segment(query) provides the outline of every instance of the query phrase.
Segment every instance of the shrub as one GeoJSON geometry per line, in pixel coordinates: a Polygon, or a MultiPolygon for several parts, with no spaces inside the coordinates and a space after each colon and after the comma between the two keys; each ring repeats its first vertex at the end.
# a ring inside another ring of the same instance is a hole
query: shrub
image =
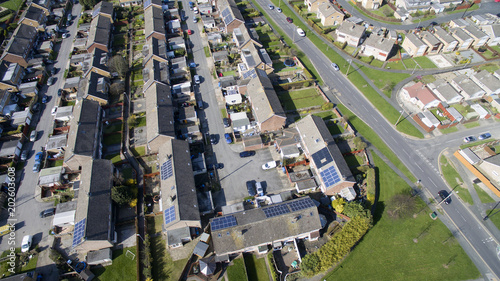
{"type": "Polygon", "coordinates": [[[375,175],[375,171],[373,168],[369,168],[366,172],[366,186],[367,198],[368,202],[372,205],[375,203],[376,195],[375,175]]]}
{"type": "Polygon", "coordinates": [[[332,104],[334,103],[328,102],[324,103],[321,107],[322,110],[328,110],[332,109],[334,105],[332,104]]]}
{"type": "Polygon", "coordinates": [[[307,82],[304,82],[303,86],[305,87],[309,87],[310,86],[310,82],[309,81],[305,81],[307,82]]]}
{"type": "Polygon", "coordinates": [[[269,267],[271,270],[271,274],[273,281],[275,281],[279,280],[278,272],[277,272],[273,255],[273,251],[269,251],[269,252],[267,255],[267,259],[269,267]]]}

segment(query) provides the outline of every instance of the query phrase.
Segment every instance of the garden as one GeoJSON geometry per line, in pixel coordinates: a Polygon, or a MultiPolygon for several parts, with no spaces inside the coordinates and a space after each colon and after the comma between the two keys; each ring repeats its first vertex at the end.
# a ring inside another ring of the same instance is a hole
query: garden
{"type": "Polygon", "coordinates": [[[283,106],[285,111],[296,111],[305,108],[315,107],[319,107],[326,102],[323,98],[317,91],[315,87],[307,88],[298,90],[294,90],[277,92],[279,98],[283,106]]]}
{"type": "Polygon", "coordinates": [[[136,246],[128,248],[114,250],[112,254],[112,264],[106,267],[102,267],[96,268],[92,270],[96,276],[96,280],[107,281],[134,281],[137,279],[136,262],[137,257],[136,254],[136,246]]]}

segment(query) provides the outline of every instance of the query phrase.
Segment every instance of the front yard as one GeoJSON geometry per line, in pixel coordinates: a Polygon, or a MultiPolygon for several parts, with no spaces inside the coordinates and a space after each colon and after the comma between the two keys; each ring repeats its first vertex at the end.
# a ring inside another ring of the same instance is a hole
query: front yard
{"type": "Polygon", "coordinates": [[[306,108],[316,106],[320,106],[326,102],[317,92],[315,88],[308,88],[306,89],[288,91],[277,92],[279,98],[282,103],[285,110],[298,110],[302,108],[306,108]]]}

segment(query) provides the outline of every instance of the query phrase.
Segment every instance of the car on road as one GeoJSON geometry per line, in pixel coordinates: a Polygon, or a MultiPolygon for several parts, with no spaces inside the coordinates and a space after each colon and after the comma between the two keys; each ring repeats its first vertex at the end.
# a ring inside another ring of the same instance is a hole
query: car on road
{"type": "Polygon", "coordinates": [[[227,118],[223,118],[223,123],[225,128],[229,127],[230,126],[229,123],[229,119],[227,118]]]}
{"type": "Polygon", "coordinates": [[[331,65],[334,70],[339,71],[340,70],[338,65],[336,63],[332,63],[331,65]]]}
{"type": "Polygon", "coordinates": [[[70,33],[69,32],[67,33],[62,34],[62,38],[65,39],[70,37],[70,33]]]}
{"type": "Polygon", "coordinates": [[[464,142],[467,143],[471,142],[476,141],[476,138],[473,136],[469,136],[464,138],[464,142]]]}
{"type": "Polygon", "coordinates": [[[51,111],[51,115],[56,115],[58,107],[59,106],[54,106],[51,111]]]}
{"type": "Polygon", "coordinates": [[[197,66],[197,64],[193,62],[191,62],[190,64],[189,62],[189,67],[192,68],[196,68],[197,66]]]}
{"type": "Polygon", "coordinates": [[[274,6],[269,4],[268,6],[270,10],[273,10],[274,8],[274,6]]]}
{"type": "Polygon", "coordinates": [[[33,111],[35,112],[39,111],[40,107],[40,104],[39,103],[35,103],[32,108],[33,111]]]}
{"type": "Polygon", "coordinates": [[[34,173],[38,173],[40,170],[40,168],[41,164],[37,162],[35,162],[33,167],[33,171],[34,173]]]}
{"type": "Polygon", "coordinates": [[[57,72],[57,68],[53,67],[51,70],[51,75],[55,75],[57,72]]]}
{"type": "Polygon", "coordinates": [[[35,162],[41,162],[43,157],[43,152],[38,152],[37,154],[36,152],[35,158],[35,162]]]}
{"type": "Polygon", "coordinates": [[[200,13],[199,12],[198,8],[196,7],[193,8],[193,13],[196,14],[200,13]]]}
{"type": "Polygon", "coordinates": [[[62,95],[63,90],[62,89],[58,89],[57,95],[59,96],[57,97],[61,97],[62,95]]]}
{"type": "Polygon", "coordinates": [[[30,235],[25,235],[22,240],[21,247],[21,252],[28,252],[30,250],[32,242],[32,236],[30,235]]]}
{"type": "Polygon", "coordinates": [[[254,181],[247,181],[246,184],[247,189],[249,196],[255,196],[257,194],[255,190],[254,181]]]}
{"type": "Polygon", "coordinates": [[[20,156],[21,161],[25,161],[27,160],[29,151],[28,150],[24,150],[21,154],[21,158],[20,156]]]}
{"type": "Polygon", "coordinates": [[[200,76],[198,75],[194,75],[194,81],[196,84],[200,84],[200,76]]]}
{"type": "Polygon", "coordinates": [[[42,99],[42,103],[44,104],[48,102],[49,98],[48,96],[43,96],[42,99]]]}
{"type": "Polygon", "coordinates": [[[198,22],[198,18],[196,17],[194,17],[193,20],[194,23],[197,23],[198,22]]]}
{"type": "Polygon", "coordinates": [[[438,192],[439,197],[440,195],[441,201],[441,202],[445,201],[443,202],[448,205],[449,203],[450,205],[451,201],[450,195],[446,190],[442,190],[438,192]]]}
{"type": "Polygon", "coordinates": [[[242,158],[254,156],[256,154],[255,151],[244,151],[242,152],[238,155],[242,158]]]}
{"type": "Polygon", "coordinates": [[[289,17],[286,18],[287,22],[292,23],[293,23],[293,19],[289,17]]]}
{"type": "Polygon", "coordinates": [[[299,36],[304,37],[306,36],[305,32],[300,28],[299,29],[298,27],[297,32],[299,35],[299,36]]]}
{"type": "Polygon", "coordinates": [[[210,140],[211,144],[215,144],[214,145],[218,143],[218,135],[214,134],[213,133],[210,137],[210,140]]]}
{"type": "Polygon", "coordinates": [[[277,12],[282,13],[282,10],[279,8],[277,8],[277,12]]]}
{"type": "Polygon", "coordinates": [[[45,210],[40,213],[40,218],[44,218],[46,217],[53,216],[55,213],[55,208],[50,208],[45,210]]]}
{"type": "Polygon", "coordinates": [[[30,135],[30,141],[33,142],[36,140],[37,135],[37,131],[35,130],[33,130],[30,135]]]}
{"type": "Polygon", "coordinates": [[[479,135],[478,139],[481,140],[487,139],[491,137],[491,134],[489,133],[486,133],[479,135]]]}
{"type": "Polygon", "coordinates": [[[232,142],[232,141],[231,137],[229,133],[225,133],[225,134],[224,136],[227,144],[231,144],[232,142]]]}
{"type": "Polygon", "coordinates": [[[49,86],[53,85],[55,78],[53,77],[49,77],[47,81],[47,85],[49,86]]]}
{"type": "Polygon", "coordinates": [[[262,169],[264,170],[268,170],[276,167],[277,165],[276,166],[276,161],[272,161],[268,162],[262,165],[262,169]]]}
{"type": "Polygon", "coordinates": [[[187,31],[188,35],[192,35],[194,33],[193,30],[188,29],[187,31]]]}
{"type": "Polygon", "coordinates": [[[256,182],[255,186],[256,188],[256,192],[258,196],[264,196],[264,190],[262,186],[261,182],[256,182]]]}

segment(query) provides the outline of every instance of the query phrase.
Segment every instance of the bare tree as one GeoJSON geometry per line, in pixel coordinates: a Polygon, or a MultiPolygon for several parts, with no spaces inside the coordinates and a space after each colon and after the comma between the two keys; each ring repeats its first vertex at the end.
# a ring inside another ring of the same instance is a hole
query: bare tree
{"type": "Polygon", "coordinates": [[[416,202],[415,197],[412,197],[411,194],[396,194],[389,200],[388,204],[388,208],[387,212],[389,216],[396,219],[401,218],[409,217],[414,211],[416,207],[416,202]]]}
{"type": "Polygon", "coordinates": [[[112,73],[113,72],[117,72],[121,78],[125,77],[126,72],[128,71],[129,67],[124,57],[116,55],[109,60],[109,67],[112,73]]]}

